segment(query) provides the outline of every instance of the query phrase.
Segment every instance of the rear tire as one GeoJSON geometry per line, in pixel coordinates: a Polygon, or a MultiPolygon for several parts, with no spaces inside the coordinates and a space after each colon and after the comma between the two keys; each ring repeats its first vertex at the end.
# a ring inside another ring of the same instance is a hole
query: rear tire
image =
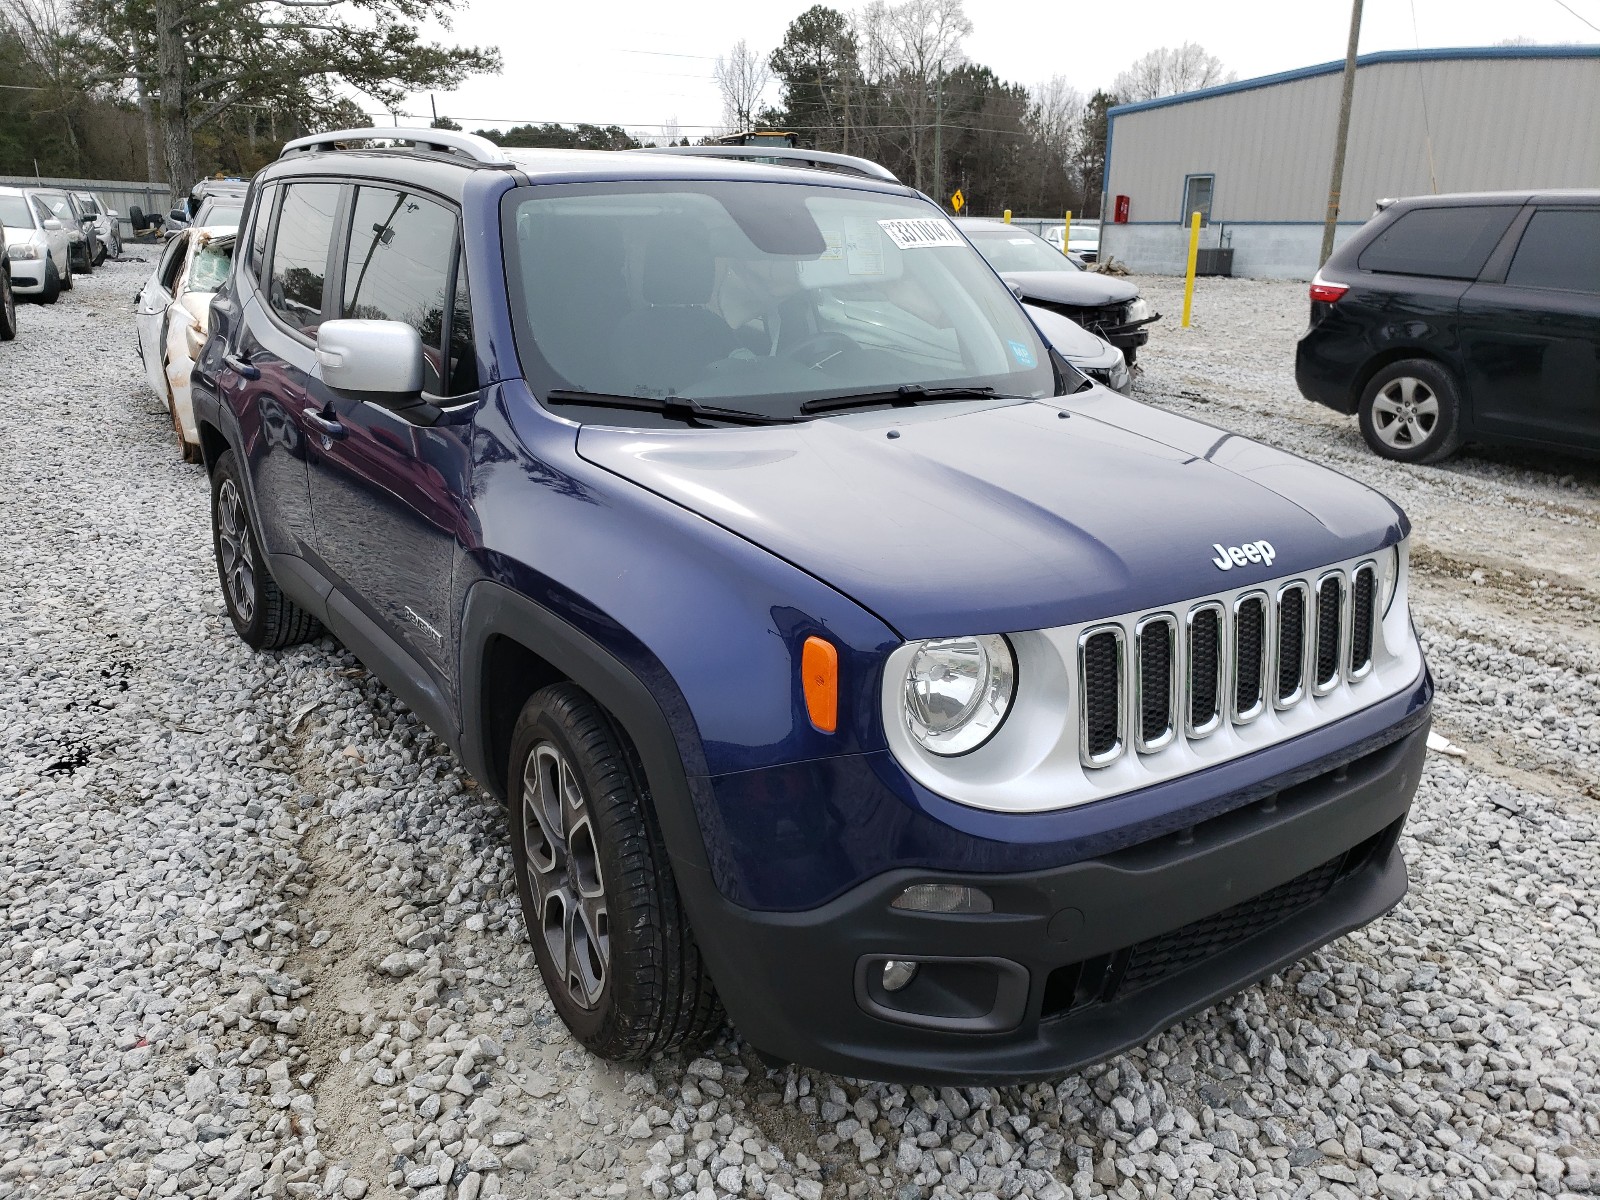
{"type": "Polygon", "coordinates": [[[15,295],[8,272],[0,271],[0,341],[9,341],[14,339],[17,331],[15,295]]]}
{"type": "Polygon", "coordinates": [[[277,649],[310,640],[322,630],[319,622],[280,591],[257,543],[246,500],[246,488],[235,455],[229,449],[218,458],[212,476],[212,510],[213,542],[225,607],[239,637],[254,649],[277,649]]]}
{"type": "Polygon", "coordinates": [[[1441,365],[1427,358],[1396,361],[1378,371],[1364,388],[1359,406],[1360,429],[1371,450],[1390,460],[1413,463],[1435,463],[1452,455],[1463,442],[1459,391],[1452,375],[1441,365]]]}
{"type": "Polygon", "coordinates": [[[526,925],[547,992],[568,1029],[591,1053],[615,1061],[637,1061],[704,1042],[722,1026],[723,1014],[676,889],[676,881],[636,754],[608,713],[575,684],[563,683],[544,688],[526,701],[513,732],[509,774],[513,862],[526,925]]]}
{"type": "Polygon", "coordinates": [[[74,278],[74,268],[70,251],[67,257],[66,271],[61,280],[60,289],[63,292],[69,292],[73,290],[75,285],[74,278]]]}

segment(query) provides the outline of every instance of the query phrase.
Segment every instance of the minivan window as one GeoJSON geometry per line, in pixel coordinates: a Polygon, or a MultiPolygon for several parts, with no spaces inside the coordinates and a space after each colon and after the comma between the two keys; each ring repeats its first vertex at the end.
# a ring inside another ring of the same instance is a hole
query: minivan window
{"type": "Polygon", "coordinates": [[[288,185],[279,210],[268,283],[269,306],[292,328],[306,333],[315,329],[324,318],[322,307],[324,286],[336,212],[342,185],[329,183],[306,183],[288,185]]]}
{"type": "Polygon", "coordinates": [[[362,186],[356,192],[342,287],[342,315],[346,318],[400,321],[417,329],[424,344],[424,392],[444,394],[442,348],[455,245],[456,216],[450,209],[416,193],[362,186]]]}
{"type": "Polygon", "coordinates": [[[1420,207],[1404,212],[1387,227],[1359,254],[1357,266],[1366,271],[1468,280],[1475,279],[1519,208],[1515,206],[1476,205],[1453,207],[1420,207]]]}
{"type": "Polygon", "coordinates": [[[1542,210],[1534,214],[1522,236],[1507,275],[1506,284],[1535,288],[1544,288],[1600,294],[1600,209],[1578,210],[1542,210]]]}
{"type": "MultiPolygon", "coordinates": [[[[734,399],[737,407],[766,416],[799,417],[804,402],[904,388],[991,388],[1004,397],[1054,395],[1058,379],[1044,345],[1014,297],[950,222],[924,199],[827,185],[673,181],[658,183],[548,185],[509,192],[503,204],[503,232],[518,349],[535,391],[570,390],[649,398],[734,399]]],[[[635,415],[612,412],[605,423],[627,423],[635,415]]]]}

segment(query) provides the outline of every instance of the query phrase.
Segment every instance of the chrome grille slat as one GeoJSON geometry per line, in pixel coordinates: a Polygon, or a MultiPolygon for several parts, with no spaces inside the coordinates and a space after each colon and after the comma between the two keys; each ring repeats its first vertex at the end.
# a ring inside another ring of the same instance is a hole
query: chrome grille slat
{"type": "Polygon", "coordinates": [[[1294,580],[1278,588],[1276,607],[1275,706],[1280,709],[1291,708],[1304,698],[1308,666],[1308,649],[1310,645],[1306,628],[1309,605],[1309,590],[1303,582],[1294,580]]]}
{"type": "Polygon", "coordinates": [[[1077,646],[1080,758],[1085,767],[1107,767],[1131,749],[1141,755],[1156,755],[1180,739],[1197,743],[1227,724],[1244,727],[1270,711],[1288,720],[1297,709],[1373,672],[1380,619],[1376,609],[1379,586],[1377,565],[1369,559],[1346,569],[1334,569],[1274,584],[1272,594],[1256,588],[1221,598],[1204,598],[1178,608],[1104,622],[1083,630],[1077,646]]]}
{"type": "Polygon", "coordinates": [[[1245,724],[1256,719],[1265,710],[1269,642],[1268,633],[1267,598],[1263,592],[1252,592],[1240,596],[1234,601],[1232,618],[1233,672],[1233,719],[1236,724],[1245,724]]]}
{"type": "Polygon", "coordinates": [[[1080,738],[1081,758],[1086,767],[1106,766],[1121,756],[1126,745],[1127,712],[1126,635],[1120,625],[1103,625],[1085,631],[1079,639],[1078,656],[1080,697],[1080,738]]]}
{"type": "Polygon", "coordinates": [[[1163,748],[1175,738],[1177,731],[1178,665],[1177,624],[1172,615],[1163,613],[1143,618],[1137,625],[1135,633],[1137,649],[1136,707],[1139,724],[1137,746],[1141,752],[1153,752],[1163,748]]]}
{"type": "Polygon", "coordinates": [[[1347,670],[1347,677],[1352,680],[1363,678],[1371,671],[1373,664],[1373,649],[1376,617],[1377,573],[1375,563],[1362,563],[1352,572],[1349,604],[1351,636],[1347,670]]]}
{"type": "Polygon", "coordinates": [[[1343,660],[1342,645],[1347,639],[1347,627],[1345,609],[1345,578],[1341,572],[1328,572],[1318,578],[1316,592],[1316,622],[1314,672],[1312,679],[1313,695],[1325,695],[1339,684],[1343,660]]]}

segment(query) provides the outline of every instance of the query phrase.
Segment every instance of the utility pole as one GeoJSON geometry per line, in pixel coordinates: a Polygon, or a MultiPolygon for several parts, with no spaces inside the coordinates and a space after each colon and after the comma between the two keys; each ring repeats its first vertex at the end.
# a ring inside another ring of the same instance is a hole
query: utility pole
{"type": "Polygon", "coordinates": [[[1363,0],[1352,0],[1352,17],[1343,77],[1342,91],[1330,181],[1328,204],[1319,261],[1319,268],[1331,256],[1340,206],[1342,183],[1356,71],[1357,52],[1363,0]]]}
{"type": "Polygon", "coordinates": [[[943,196],[942,175],[942,102],[943,68],[941,64],[936,85],[936,107],[933,185],[932,194],[938,204],[943,207],[945,203],[943,196]]]}

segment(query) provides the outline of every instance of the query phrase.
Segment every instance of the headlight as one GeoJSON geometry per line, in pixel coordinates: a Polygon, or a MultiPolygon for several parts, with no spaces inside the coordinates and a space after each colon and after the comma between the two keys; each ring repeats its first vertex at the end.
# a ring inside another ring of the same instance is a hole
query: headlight
{"type": "Polygon", "coordinates": [[[1381,602],[1380,611],[1387,615],[1398,587],[1400,568],[1400,547],[1398,543],[1389,547],[1378,555],[1378,583],[1381,602]]]}
{"type": "Polygon", "coordinates": [[[8,246],[6,251],[8,259],[17,260],[35,260],[42,257],[42,252],[38,246],[30,242],[24,242],[8,246]]]}
{"type": "Polygon", "coordinates": [[[1151,316],[1151,308],[1149,302],[1140,296],[1131,301],[1128,305],[1125,320],[1129,322],[1144,320],[1151,316]]]}
{"type": "Polygon", "coordinates": [[[995,635],[923,641],[910,661],[903,690],[908,728],[917,742],[932,753],[947,756],[962,754],[979,747],[998,729],[1011,704],[1015,692],[1016,668],[1011,648],[1005,638],[995,635]]]}

